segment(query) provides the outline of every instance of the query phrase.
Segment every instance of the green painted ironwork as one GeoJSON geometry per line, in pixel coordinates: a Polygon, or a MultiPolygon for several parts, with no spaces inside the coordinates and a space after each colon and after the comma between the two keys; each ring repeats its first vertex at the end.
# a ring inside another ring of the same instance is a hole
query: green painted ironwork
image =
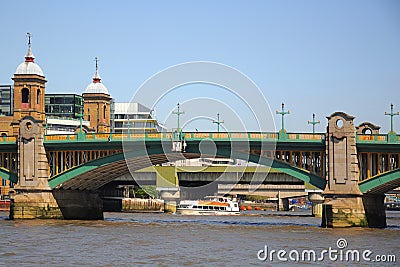
{"type": "MultiPolygon", "coordinates": [[[[400,135],[396,135],[394,132],[390,132],[387,134],[377,134],[373,135],[367,134],[358,134],[356,135],[356,139],[357,147],[368,146],[374,146],[379,147],[379,145],[391,145],[391,149],[393,152],[398,151],[400,151],[400,135]]],[[[386,146],[380,146],[385,149],[386,146]]]]}
{"type": "Polygon", "coordinates": [[[163,154],[163,148],[160,146],[155,147],[124,153],[120,153],[104,157],[94,160],[88,162],[72,168],[65,171],[55,176],[48,180],[49,185],[52,189],[79,175],[98,168],[122,161],[125,161],[126,158],[130,158],[148,156],[159,154],[163,154]]]}
{"type": "Polygon", "coordinates": [[[131,123],[128,117],[128,138],[130,138],[130,133],[131,123]]]}
{"type": "Polygon", "coordinates": [[[400,186],[400,169],[397,169],[392,171],[383,173],[372,177],[370,178],[360,182],[359,185],[360,191],[363,193],[374,193],[374,190],[377,190],[384,187],[384,191],[389,191],[394,189],[400,186]]]}
{"type": "MultiPolygon", "coordinates": [[[[51,188],[54,188],[77,176],[98,168],[100,174],[102,167],[106,168],[107,165],[130,158],[146,156],[170,154],[175,152],[169,151],[163,151],[161,146],[158,147],[154,146],[146,149],[148,150],[139,150],[127,153],[121,153],[94,160],[70,169],[55,176],[48,181],[51,188]]],[[[271,166],[274,169],[297,178],[320,189],[324,189],[326,183],[325,179],[306,171],[282,162],[258,155],[239,152],[232,152],[229,147],[224,147],[220,148],[217,148],[216,155],[223,157],[227,157],[246,160],[247,161],[257,163],[261,165],[271,166]]],[[[189,153],[194,154],[198,154],[199,158],[202,154],[198,150],[198,146],[193,147],[189,153]]],[[[165,157],[166,162],[169,157],[165,157]]],[[[150,160],[148,164],[152,164],[150,160]]]]}
{"type": "MultiPolygon", "coordinates": [[[[130,138],[125,134],[117,133],[83,133],[81,138],[76,138],[76,135],[45,135],[45,143],[54,143],[89,142],[103,142],[108,141],[109,135],[113,136],[112,141],[122,142],[122,140],[127,141],[143,140],[148,141],[165,140],[169,140],[173,139],[174,132],[164,132],[162,133],[141,133],[135,134],[131,133],[130,138]]],[[[279,142],[279,133],[267,132],[262,133],[256,132],[240,132],[226,133],[204,132],[184,132],[182,134],[187,141],[196,140],[211,139],[215,141],[268,141],[279,142]]],[[[287,133],[288,139],[283,142],[307,142],[324,143],[325,134],[319,133],[314,134],[300,133],[287,133]]]]}
{"type": "Polygon", "coordinates": [[[218,112],[217,117],[217,121],[213,120],[214,121],[212,122],[217,124],[217,131],[219,134],[220,130],[220,124],[224,123],[223,119],[221,122],[220,119],[220,115],[218,112]]]}
{"type": "Polygon", "coordinates": [[[177,111],[172,112],[172,114],[178,115],[177,116],[177,131],[181,132],[182,129],[180,127],[180,115],[184,114],[185,113],[184,111],[180,111],[180,105],[178,102],[177,107],[177,111]]]}
{"type": "MultiPolygon", "coordinates": [[[[325,133],[320,133],[311,134],[303,133],[286,133],[287,137],[284,139],[279,138],[279,133],[273,132],[254,133],[250,132],[234,132],[224,133],[202,132],[186,132],[182,134],[186,141],[193,141],[207,139],[211,139],[216,142],[221,141],[255,141],[283,143],[288,144],[293,143],[325,146],[325,133]]],[[[82,143],[99,143],[106,142],[119,144],[123,141],[151,141],[172,140],[175,133],[168,132],[158,133],[132,133],[129,135],[121,133],[87,133],[83,132],[82,134],[62,135],[44,135],[44,142],[45,146],[56,146],[66,144],[73,146],[82,143]]],[[[400,135],[379,134],[373,135],[361,134],[357,134],[356,139],[357,147],[375,148],[380,148],[387,150],[385,145],[389,145],[397,151],[396,147],[400,146],[400,135]]],[[[17,145],[17,138],[14,136],[0,137],[0,146],[5,145],[17,145]]]]}
{"type": "Polygon", "coordinates": [[[49,185],[52,189],[65,182],[79,175],[87,172],[94,169],[98,168],[111,162],[117,162],[123,160],[124,160],[124,154],[122,153],[118,153],[120,154],[117,154],[91,161],[72,168],[55,176],[48,180],[49,185]]]}
{"type": "Polygon", "coordinates": [[[5,135],[0,137],[0,146],[1,144],[6,145],[15,144],[16,146],[17,138],[16,136],[5,136],[5,135]]]}
{"type": "Polygon", "coordinates": [[[391,128],[390,133],[394,133],[393,126],[393,117],[399,115],[400,115],[400,112],[398,112],[394,113],[393,110],[393,104],[389,105],[391,106],[391,111],[390,113],[386,112],[385,111],[385,115],[389,115],[391,118],[391,124],[390,122],[391,128]]]}
{"type": "MultiPolygon", "coordinates": [[[[250,154],[239,152],[233,152],[233,157],[236,158],[245,160],[262,165],[269,166],[274,169],[303,181],[312,185],[324,191],[326,184],[326,180],[323,178],[313,174],[307,171],[280,161],[275,160],[262,156],[255,154],[250,154]]],[[[225,151],[217,152],[218,156],[228,156],[225,151]]]]}
{"type": "Polygon", "coordinates": [[[2,167],[0,167],[0,178],[11,181],[11,182],[16,183],[18,182],[18,177],[16,173],[13,173],[6,169],[2,167]]]}
{"type": "Polygon", "coordinates": [[[45,132],[46,136],[48,133],[48,118],[46,118],[45,132]]]}
{"type": "Polygon", "coordinates": [[[312,121],[308,121],[308,124],[312,124],[313,134],[315,134],[315,125],[320,123],[319,119],[318,121],[315,121],[315,113],[313,113],[313,119],[312,121]]]}
{"type": "Polygon", "coordinates": [[[290,110],[286,111],[284,109],[284,103],[282,103],[282,110],[281,112],[277,111],[276,110],[276,114],[280,114],[282,117],[281,124],[281,128],[280,132],[284,133],[285,132],[286,132],[284,124],[284,116],[290,114],[290,110]]]}

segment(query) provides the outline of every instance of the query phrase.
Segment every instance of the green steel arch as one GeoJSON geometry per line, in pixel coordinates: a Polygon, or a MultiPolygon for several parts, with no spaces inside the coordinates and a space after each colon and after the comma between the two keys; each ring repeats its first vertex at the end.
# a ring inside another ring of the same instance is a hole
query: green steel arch
{"type": "Polygon", "coordinates": [[[18,177],[16,173],[13,173],[6,169],[2,167],[0,167],[0,178],[7,180],[9,180],[14,183],[17,183],[18,181],[18,177]]]}
{"type": "Polygon", "coordinates": [[[398,187],[400,187],[400,169],[397,169],[392,171],[383,173],[370,178],[359,183],[359,187],[361,192],[365,194],[383,194],[398,187]]]}
{"type": "MultiPolygon", "coordinates": [[[[94,160],[70,169],[55,176],[49,180],[49,187],[54,188],[60,186],[71,189],[96,189],[118,177],[118,175],[127,174],[129,170],[126,164],[134,165],[137,170],[146,167],[167,162],[173,160],[183,159],[182,154],[187,158],[197,158],[201,155],[199,152],[187,153],[181,153],[163,151],[162,147],[151,147],[146,150],[142,150],[125,153],[121,153],[94,160]],[[74,178],[81,181],[74,184],[74,178]]],[[[245,160],[263,165],[271,166],[273,168],[310,184],[322,190],[325,188],[326,183],[325,179],[306,171],[288,164],[255,154],[249,154],[241,152],[233,152],[232,154],[224,148],[218,148],[215,155],[222,157],[228,157],[245,160]]]]}

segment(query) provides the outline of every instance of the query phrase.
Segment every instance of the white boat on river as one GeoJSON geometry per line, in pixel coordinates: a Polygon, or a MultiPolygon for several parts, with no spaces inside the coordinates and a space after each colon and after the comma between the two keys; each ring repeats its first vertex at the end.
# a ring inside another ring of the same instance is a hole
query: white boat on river
{"type": "Polygon", "coordinates": [[[208,196],[201,200],[181,200],[177,208],[177,213],[184,215],[239,215],[240,213],[239,206],[237,202],[233,201],[229,198],[220,196],[208,196]]]}

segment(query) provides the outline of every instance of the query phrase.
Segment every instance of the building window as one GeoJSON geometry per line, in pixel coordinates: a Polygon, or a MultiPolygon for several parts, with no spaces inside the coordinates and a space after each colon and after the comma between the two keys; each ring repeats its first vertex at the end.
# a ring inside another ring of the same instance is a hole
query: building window
{"type": "Polygon", "coordinates": [[[22,91],[22,103],[29,103],[29,90],[27,88],[23,88],[22,91]]]}
{"type": "Polygon", "coordinates": [[[41,93],[39,89],[37,91],[37,103],[39,106],[40,102],[40,93],[41,93]]]}
{"type": "Polygon", "coordinates": [[[104,111],[103,114],[104,112],[103,116],[104,114],[103,118],[106,119],[106,106],[104,106],[104,111]]]}

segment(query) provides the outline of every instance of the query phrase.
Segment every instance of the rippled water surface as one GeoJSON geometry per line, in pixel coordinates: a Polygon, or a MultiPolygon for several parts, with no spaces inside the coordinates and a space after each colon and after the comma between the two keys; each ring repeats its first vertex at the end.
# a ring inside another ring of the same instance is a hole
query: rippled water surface
{"type": "MultiPolygon", "coordinates": [[[[167,214],[119,213],[105,213],[105,221],[79,221],[45,220],[13,221],[7,220],[8,213],[0,212],[0,266],[136,266],[140,265],[161,266],[287,266],[289,262],[273,261],[260,261],[256,254],[267,245],[269,250],[313,250],[319,252],[330,247],[337,249],[336,241],[340,238],[345,238],[347,242],[347,249],[370,250],[375,254],[396,255],[397,263],[379,263],[379,266],[396,266],[400,259],[400,212],[388,212],[388,229],[364,229],[360,228],[338,229],[328,229],[320,228],[320,219],[307,216],[307,213],[267,213],[243,216],[184,216],[167,214]]],[[[331,261],[327,258],[321,262],[300,262],[304,265],[337,266],[377,266],[376,262],[357,262],[331,261]]]]}

